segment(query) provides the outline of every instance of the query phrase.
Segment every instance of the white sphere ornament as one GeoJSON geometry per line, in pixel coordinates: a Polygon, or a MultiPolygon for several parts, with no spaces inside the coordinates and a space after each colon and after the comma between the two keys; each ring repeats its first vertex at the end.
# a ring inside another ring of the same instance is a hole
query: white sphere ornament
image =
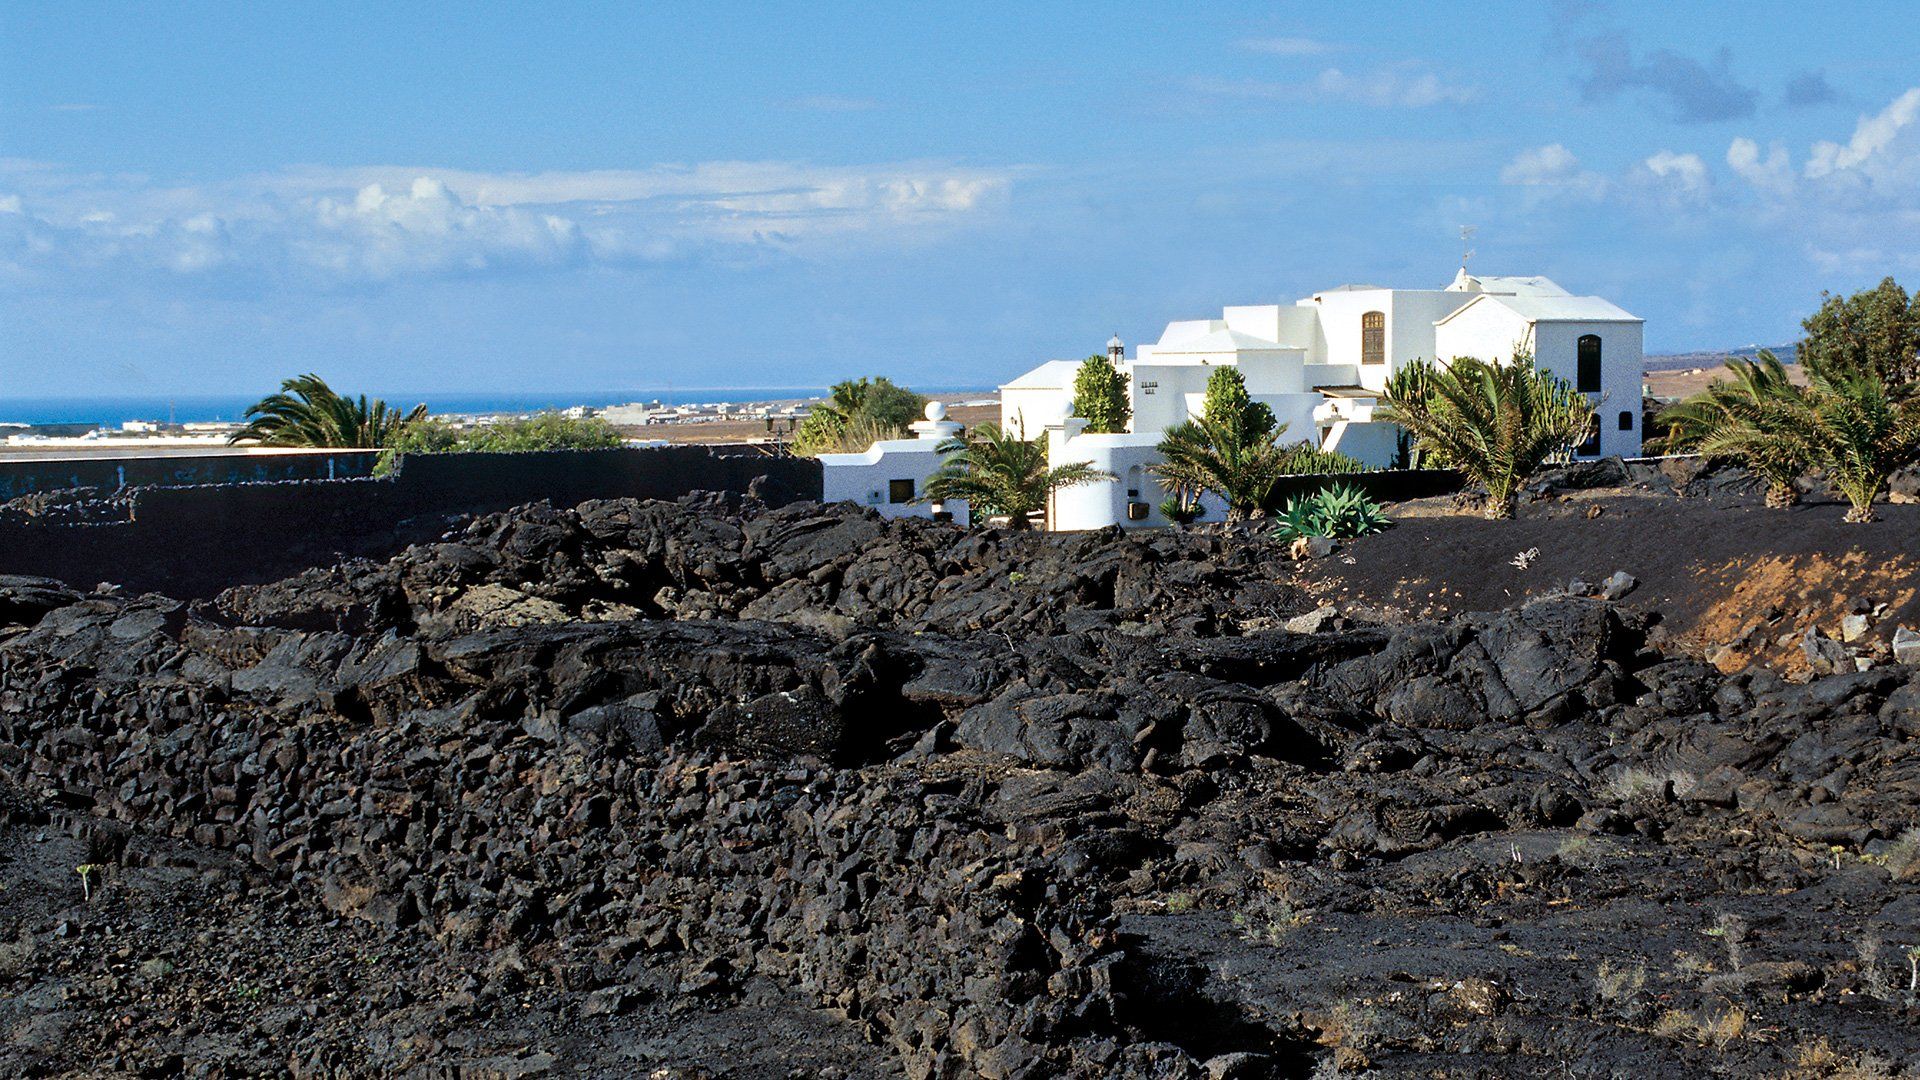
{"type": "Polygon", "coordinates": [[[924,409],[924,415],[926,420],[935,422],[944,421],[948,414],[947,408],[942,402],[935,400],[929,400],[924,409]]]}

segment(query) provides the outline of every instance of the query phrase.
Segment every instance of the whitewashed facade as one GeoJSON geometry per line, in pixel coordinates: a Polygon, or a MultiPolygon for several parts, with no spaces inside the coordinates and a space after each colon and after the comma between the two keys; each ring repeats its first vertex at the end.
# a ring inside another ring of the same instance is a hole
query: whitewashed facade
{"type": "MultiPolygon", "coordinates": [[[[1281,442],[1306,441],[1380,467],[1393,463],[1402,446],[1400,430],[1378,418],[1381,392],[1394,372],[1417,359],[1444,363],[1462,356],[1503,363],[1521,350],[1589,396],[1600,418],[1580,457],[1640,454],[1643,321],[1598,296],[1575,296],[1545,277],[1474,276],[1462,268],[1450,284],[1438,289],[1400,289],[1347,284],[1284,304],[1225,307],[1220,318],[1171,322],[1156,342],[1140,345],[1130,360],[1117,336],[1108,343],[1108,355],[1126,378],[1133,419],[1126,433],[1089,435],[1070,413],[1078,360],[1050,360],[1001,387],[1001,426],[1030,438],[1046,436],[1053,465],[1084,461],[1115,475],[1115,481],[1058,492],[1048,510],[1052,529],[1167,525],[1157,507],[1167,496],[1149,472],[1162,431],[1201,413],[1207,380],[1217,366],[1238,368],[1253,399],[1266,403],[1285,427],[1281,442]]],[[[827,455],[828,489],[886,509],[879,480],[937,466],[939,457],[915,440],[879,444],[867,455],[827,455]]],[[[1224,508],[1204,503],[1208,518],[1217,520],[1224,508]]]]}

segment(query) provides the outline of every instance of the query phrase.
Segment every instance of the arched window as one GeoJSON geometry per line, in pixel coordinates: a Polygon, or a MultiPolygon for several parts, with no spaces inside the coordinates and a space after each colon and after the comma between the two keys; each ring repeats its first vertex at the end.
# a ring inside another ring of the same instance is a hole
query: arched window
{"type": "Polygon", "coordinates": [[[1602,342],[1597,335],[1588,334],[1580,337],[1577,342],[1577,389],[1582,392],[1599,392],[1602,388],[1602,342]]]}
{"type": "Polygon", "coordinates": [[[1618,429],[1621,431],[1632,431],[1634,426],[1633,415],[1631,411],[1624,410],[1619,412],[1618,417],[1618,429]]]}
{"type": "Polygon", "coordinates": [[[1361,360],[1363,364],[1384,364],[1386,359],[1385,316],[1383,312],[1376,311],[1363,314],[1361,332],[1361,360]]]}

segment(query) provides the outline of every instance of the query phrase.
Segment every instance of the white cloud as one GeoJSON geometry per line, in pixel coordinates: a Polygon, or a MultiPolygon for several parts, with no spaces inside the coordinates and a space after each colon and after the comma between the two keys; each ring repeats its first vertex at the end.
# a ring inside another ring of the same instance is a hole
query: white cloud
{"type": "Polygon", "coordinates": [[[1239,41],[1240,47],[1246,50],[1271,55],[1295,57],[1321,55],[1334,51],[1336,46],[1316,39],[1298,36],[1263,37],[1239,41]]]}
{"type": "Polygon", "coordinates": [[[1786,148],[1778,143],[1772,144],[1763,159],[1758,143],[1749,138],[1735,138],[1729,146],[1725,159],[1733,173],[1759,191],[1772,195],[1781,195],[1791,191],[1795,182],[1790,155],[1786,148]]]}
{"type": "Polygon", "coordinates": [[[1190,86],[1198,92],[1212,96],[1299,103],[1348,102],[1379,108],[1423,108],[1444,105],[1465,105],[1477,102],[1481,96],[1477,87],[1453,83],[1432,72],[1408,65],[1366,73],[1352,75],[1338,68],[1327,68],[1310,81],[1232,80],[1199,77],[1190,81],[1190,86]]]}
{"type": "Polygon", "coordinates": [[[1606,178],[1581,166],[1577,157],[1564,144],[1554,143],[1520,151],[1501,171],[1500,177],[1502,184],[1532,188],[1555,189],[1584,198],[1597,199],[1604,196],[1610,186],[1606,178]]]}
{"type": "Polygon", "coordinates": [[[1710,171],[1702,158],[1695,154],[1662,150],[1645,159],[1640,166],[1646,177],[1664,186],[1670,193],[1687,196],[1703,195],[1711,186],[1710,171]]]}
{"type": "Polygon", "coordinates": [[[1920,86],[1907,91],[1878,114],[1860,119],[1851,140],[1845,145],[1824,141],[1814,144],[1805,174],[1813,180],[1844,170],[1858,169],[1876,164],[1876,159],[1883,159],[1903,133],[1920,115],[1920,86]]]}
{"type": "Polygon", "coordinates": [[[32,163],[0,163],[0,190],[18,188],[0,204],[25,219],[0,232],[0,265],[14,270],[128,266],[188,275],[229,268],[275,277],[293,276],[346,283],[408,276],[659,260],[695,254],[776,250],[804,255],[862,246],[915,244],[933,240],[997,207],[1021,169],[970,168],[929,162],[827,167],[788,162],[714,162],[633,170],[513,174],[396,166],[291,168],[207,185],[166,186],[144,178],[69,174],[32,163]]]}

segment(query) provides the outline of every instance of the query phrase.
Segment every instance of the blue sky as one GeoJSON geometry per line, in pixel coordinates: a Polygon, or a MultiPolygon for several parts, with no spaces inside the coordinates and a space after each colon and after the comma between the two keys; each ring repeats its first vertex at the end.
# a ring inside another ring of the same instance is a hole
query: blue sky
{"type": "Polygon", "coordinates": [[[1891,274],[1920,286],[1920,23],[1906,3],[1485,3],[1473,6],[1288,4],[102,4],[18,0],[0,7],[0,395],[248,393],[310,368],[348,389],[382,392],[790,386],[873,372],[924,385],[992,385],[1047,357],[1086,355],[1116,329],[1131,342],[1231,303],[1278,302],[1342,281],[1437,287],[1458,265],[1460,225],[1478,225],[1472,266],[1487,273],[1542,273],[1642,314],[1651,351],[1784,342],[1823,289],[1852,290],[1891,274]]]}

